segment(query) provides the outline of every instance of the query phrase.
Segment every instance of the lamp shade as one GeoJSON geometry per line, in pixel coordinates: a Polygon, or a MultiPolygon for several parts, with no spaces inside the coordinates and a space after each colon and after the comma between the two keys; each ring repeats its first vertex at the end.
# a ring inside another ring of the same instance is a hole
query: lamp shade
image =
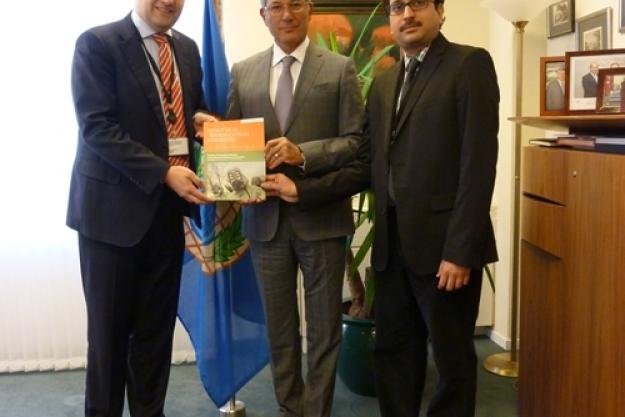
{"type": "Polygon", "coordinates": [[[510,22],[529,21],[555,1],[553,0],[485,0],[480,3],[482,7],[484,7],[495,12],[505,19],[510,22]]]}

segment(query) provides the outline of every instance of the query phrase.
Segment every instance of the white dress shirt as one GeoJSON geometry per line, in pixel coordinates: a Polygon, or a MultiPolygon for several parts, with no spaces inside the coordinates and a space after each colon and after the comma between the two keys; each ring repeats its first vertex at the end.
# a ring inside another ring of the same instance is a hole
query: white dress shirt
{"type": "Polygon", "coordinates": [[[285,56],[289,55],[295,58],[290,68],[293,81],[293,92],[295,91],[308,46],[310,42],[307,36],[304,41],[290,54],[286,54],[278,45],[274,43],[273,48],[273,53],[271,65],[269,85],[269,92],[272,105],[274,106],[278,81],[282,72],[283,65],[281,61],[285,56]]]}

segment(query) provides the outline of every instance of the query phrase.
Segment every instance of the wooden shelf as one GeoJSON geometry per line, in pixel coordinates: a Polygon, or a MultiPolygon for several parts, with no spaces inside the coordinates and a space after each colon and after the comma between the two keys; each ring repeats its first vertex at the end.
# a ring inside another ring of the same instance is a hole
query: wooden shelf
{"type": "Polygon", "coordinates": [[[600,131],[604,132],[621,131],[625,128],[625,115],[621,114],[616,115],[612,114],[608,115],[592,114],[590,115],[560,116],[526,117],[510,117],[508,120],[528,126],[550,130],[565,131],[600,131]]]}

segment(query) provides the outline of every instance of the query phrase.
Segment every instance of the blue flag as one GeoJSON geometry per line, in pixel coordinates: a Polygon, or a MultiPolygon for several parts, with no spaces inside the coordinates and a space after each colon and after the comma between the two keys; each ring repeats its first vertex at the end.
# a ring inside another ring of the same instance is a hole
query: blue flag
{"type": "MultiPolygon", "coordinates": [[[[242,235],[240,205],[230,203],[219,203],[200,207],[201,228],[193,220],[185,219],[185,231],[186,247],[182,274],[178,315],[190,336],[194,348],[201,381],[206,391],[217,407],[222,406],[257,373],[268,363],[268,354],[264,316],[260,296],[253,269],[248,243],[242,235]]],[[[210,112],[224,115],[229,81],[228,69],[213,6],[212,0],[206,0],[205,5],[203,51],[202,58],[205,96],[210,112]]],[[[195,157],[201,167],[201,149],[195,149],[195,157]]]]}
{"type": "Polygon", "coordinates": [[[204,25],[202,56],[203,82],[204,96],[209,110],[220,115],[224,116],[226,112],[227,98],[229,87],[229,72],[219,27],[216,16],[212,0],[205,0],[204,25]]]}

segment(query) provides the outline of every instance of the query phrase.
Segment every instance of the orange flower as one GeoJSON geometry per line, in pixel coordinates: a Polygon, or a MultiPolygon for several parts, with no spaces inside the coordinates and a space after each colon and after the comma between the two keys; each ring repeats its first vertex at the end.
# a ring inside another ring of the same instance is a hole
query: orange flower
{"type": "Polygon", "coordinates": [[[334,34],[338,42],[342,49],[346,49],[351,44],[353,37],[353,29],[349,21],[345,15],[337,14],[319,14],[315,15],[312,15],[309,25],[308,35],[313,42],[316,42],[318,32],[328,43],[330,31],[334,34]]]}
{"type": "Polygon", "coordinates": [[[390,44],[394,42],[393,35],[392,37],[389,24],[384,26],[380,26],[376,28],[372,31],[371,37],[371,41],[373,45],[374,45],[376,49],[381,49],[390,44]]]}
{"type": "MultiPolygon", "coordinates": [[[[396,59],[393,57],[389,55],[384,55],[374,66],[373,75],[376,76],[390,68],[396,63],[396,59]]],[[[378,51],[374,51],[372,57],[376,55],[378,51]]]]}

